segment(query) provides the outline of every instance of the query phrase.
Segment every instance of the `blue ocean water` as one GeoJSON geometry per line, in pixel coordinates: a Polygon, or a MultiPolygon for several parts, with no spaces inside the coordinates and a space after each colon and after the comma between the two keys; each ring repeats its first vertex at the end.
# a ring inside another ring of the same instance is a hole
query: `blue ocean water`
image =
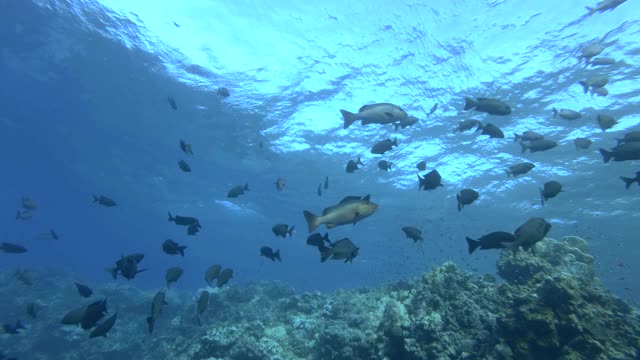
{"type": "Polygon", "coordinates": [[[640,188],[625,189],[618,176],[632,177],[640,168],[637,161],[604,164],[597,148],[611,148],[628,130],[639,130],[638,102],[640,5],[629,0],[614,11],[586,16],[585,1],[455,1],[432,4],[411,1],[333,2],[173,1],[5,1],[0,1],[0,100],[0,143],[4,169],[1,188],[2,240],[25,245],[30,251],[21,255],[2,254],[2,268],[64,269],[81,281],[97,285],[113,281],[104,270],[124,254],[144,252],[142,267],[150,269],[130,282],[143,289],[164,287],[164,271],[171,266],[182,266],[186,273],[174,287],[190,290],[203,286],[203,271],[214,262],[234,269],[234,285],[260,280],[281,280],[301,291],[364,287],[415,276],[448,260],[476,273],[495,273],[496,251],[467,253],[466,236],[476,238],[494,230],[512,231],[529,218],[540,215],[552,223],[551,238],[575,235],[587,239],[597,262],[598,274],[609,289],[630,300],[637,301],[640,212],[640,188]],[[302,210],[318,213],[346,196],[368,194],[381,207],[374,215],[353,226],[331,229],[331,239],[350,238],[361,248],[353,263],[320,263],[317,250],[304,243],[308,234],[302,210]],[[339,109],[355,111],[363,104],[390,101],[421,120],[412,127],[395,131],[392,125],[354,125],[344,130],[339,109]],[[511,116],[501,117],[463,110],[466,96],[501,98],[513,108],[511,116]],[[538,131],[561,145],[547,152],[522,154],[512,135],[528,130],[538,131]],[[466,117],[494,123],[505,131],[505,140],[451,131],[466,117]],[[423,159],[442,174],[444,188],[418,193],[415,164],[423,159]],[[610,67],[586,67],[579,57],[582,48],[595,43],[605,45],[602,55],[619,61],[610,67]],[[383,158],[395,164],[389,173],[379,171],[376,164],[381,157],[368,151],[377,140],[397,137],[399,145],[383,158]],[[199,217],[204,229],[196,236],[187,236],[183,228],[167,221],[167,212],[199,217]],[[608,96],[585,95],[578,81],[597,75],[609,76],[608,96]],[[565,191],[541,207],[538,188],[548,180],[561,181],[565,191]],[[458,213],[454,194],[466,186],[480,191],[480,200],[458,213]],[[22,196],[32,197],[39,205],[31,221],[14,220],[22,196]],[[536,168],[524,177],[507,178],[503,169],[522,160],[536,163],[536,168]],[[167,237],[188,246],[185,258],[165,255],[160,246],[167,237]],[[297,226],[293,238],[275,238],[270,229],[278,222],[297,226]],[[553,119],[552,108],[569,108],[584,114],[578,121],[553,119]],[[399,228],[409,225],[423,229],[425,241],[414,245],[399,228]],[[616,126],[603,133],[594,119],[602,112],[620,119],[616,126]],[[283,263],[273,263],[258,254],[263,244],[281,250],[283,263]],[[248,182],[251,191],[235,200],[226,198],[228,189],[248,182]],[[112,209],[92,204],[92,194],[109,196],[119,204],[112,209]],[[344,172],[346,162],[360,155],[365,166],[352,175],[344,172]],[[575,137],[589,137],[595,144],[587,151],[575,151],[575,137]],[[193,158],[180,153],[179,138],[193,143],[193,158]],[[61,235],[58,241],[36,239],[51,228],[61,235]],[[328,175],[330,188],[319,198],[315,189],[328,175]],[[273,184],[279,176],[287,180],[286,190],[278,192],[273,184]],[[186,159],[194,171],[183,174],[176,164],[186,159]],[[220,86],[231,90],[228,99],[215,94],[220,86]],[[177,111],[168,106],[168,96],[176,99],[177,111]],[[426,116],[435,103],[438,110],[426,116]]]}

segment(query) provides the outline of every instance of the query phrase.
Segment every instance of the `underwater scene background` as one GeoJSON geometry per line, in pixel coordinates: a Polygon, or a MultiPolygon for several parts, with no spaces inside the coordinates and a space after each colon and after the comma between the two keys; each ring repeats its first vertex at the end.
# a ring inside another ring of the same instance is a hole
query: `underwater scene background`
{"type": "Polygon", "coordinates": [[[639,59],[640,4],[636,1],[456,1],[437,3],[413,1],[335,2],[108,1],[0,0],[0,145],[3,156],[0,249],[0,359],[637,359],[640,347],[638,312],[640,208],[639,59]],[[535,166],[517,175],[510,166],[528,162],[535,166]],[[531,219],[544,219],[542,230],[523,226],[531,219]]]}

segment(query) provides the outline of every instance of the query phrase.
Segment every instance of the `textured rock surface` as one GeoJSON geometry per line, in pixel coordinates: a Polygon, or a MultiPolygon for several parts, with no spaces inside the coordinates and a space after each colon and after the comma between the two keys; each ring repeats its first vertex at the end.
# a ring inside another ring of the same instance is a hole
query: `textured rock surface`
{"type": "Polygon", "coordinates": [[[592,267],[593,259],[584,240],[569,236],[559,241],[546,239],[537,244],[536,257],[529,252],[502,252],[497,265],[499,275],[506,281],[502,282],[489,275],[478,276],[462,271],[454,263],[446,263],[412,281],[404,281],[379,288],[337,292],[333,294],[310,293],[298,294],[282,283],[257,283],[244,288],[211,289],[209,308],[201,317],[202,326],[196,325],[193,295],[171,290],[167,293],[167,305],[158,319],[153,335],[148,335],[145,321],[153,292],[141,291],[132,286],[110,285],[96,291],[95,298],[108,297],[110,311],[118,310],[118,322],[107,338],[88,339],[88,333],[74,326],[62,326],[59,321],[65,312],[90,301],[79,298],[72,286],[72,280],[63,274],[32,271],[32,276],[39,283],[29,287],[17,281],[11,272],[0,274],[0,292],[17,296],[2,296],[0,306],[5,323],[22,318],[28,328],[21,334],[0,336],[0,347],[8,355],[24,359],[250,359],[498,359],[634,359],[638,357],[640,335],[638,313],[624,302],[602,289],[592,267]],[[41,310],[38,319],[28,319],[24,313],[25,304],[36,299],[41,310]]]}

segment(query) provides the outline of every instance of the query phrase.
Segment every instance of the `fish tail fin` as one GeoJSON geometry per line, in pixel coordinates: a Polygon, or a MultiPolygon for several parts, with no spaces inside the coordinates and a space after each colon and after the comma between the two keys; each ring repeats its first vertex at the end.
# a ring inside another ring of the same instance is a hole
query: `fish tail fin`
{"type": "Polygon", "coordinates": [[[585,81],[579,81],[579,84],[583,86],[584,91],[585,95],[589,90],[589,86],[590,87],[588,83],[585,81]]]}
{"type": "Polygon", "coordinates": [[[150,316],[146,318],[146,321],[148,325],[148,330],[150,334],[153,332],[155,320],[156,319],[152,316],[150,316]]]}
{"type": "Polygon", "coordinates": [[[456,194],[457,204],[458,210],[460,213],[461,209],[462,211],[463,205],[460,200],[460,195],[458,194],[456,194]]]}
{"type": "Polygon", "coordinates": [[[541,206],[544,206],[544,202],[545,200],[543,190],[542,188],[539,188],[541,201],[541,206]]]}
{"type": "Polygon", "coordinates": [[[466,236],[466,240],[468,245],[468,250],[469,254],[472,254],[481,244],[481,242],[470,238],[466,236]]]}
{"type": "Polygon", "coordinates": [[[274,252],[274,259],[276,259],[280,262],[282,261],[281,258],[279,249],[274,252]]]}
{"type": "Polygon", "coordinates": [[[184,257],[184,250],[188,247],[186,246],[179,246],[178,249],[178,253],[179,251],[180,255],[184,257]]]}
{"type": "Polygon", "coordinates": [[[319,225],[319,217],[314,214],[308,211],[304,210],[303,213],[308,224],[308,230],[310,233],[314,231],[319,225]]]}
{"type": "Polygon", "coordinates": [[[477,105],[477,101],[474,100],[474,99],[467,97],[465,99],[465,103],[464,110],[468,110],[475,107],[477,105]]]}
{"type": "Polygon", "coordinates": [[[554,108],[552,109],[553,113],[553,118],[556,119],[558,114],[558,112],[556,108],[554,108]]]}
{"type": "Polygon", "coordinates": [[[520,143],[522,151],[520,152],[525,153],[528,147],[527,147],[526,143],[521,141],[520,143]]]}
{"type": "Polygon", "coordinates": [[[324,246],[320,246],[319,249],[321,257],[321,262],[325,262],[328,258],[332,256],[333,254],[330,247],[324,246]]]}
{"type": "Polygon", "coordinates": [[[620,179],[625,182],[625,189],[629,189],[630,187],[636,179],[632,178],[622,177],[621,175],[620,179]]]}
{"type": "Polygon", "coordinates": [[[246,183],[243,189],[245,190],[243,191],[250,191],[248,183],[246,183]]]}
{"type": "Polygon", "coordinates": [[[604,163],[608,163],[613,156],[613,152],[605,150],[606,149],[600,148],[599,150],[603,158],[604,163]]]}
{"type": "Polygon", "coordinates": [[[168,212],[168,221],[175,221],[175,218],[170,214],[172,213],[168,212]]]}
{"type": "Polygon", "coordinates": [[[345,110],[340,110],[344,120],[344,129],[348,128],[351,124],[357,120],[357,114],[355,114],[345,110]]]}

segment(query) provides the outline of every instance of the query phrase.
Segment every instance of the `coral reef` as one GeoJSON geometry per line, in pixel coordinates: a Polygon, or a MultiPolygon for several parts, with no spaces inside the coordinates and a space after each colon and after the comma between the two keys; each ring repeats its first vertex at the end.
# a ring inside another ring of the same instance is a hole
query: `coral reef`
{"type": "Polygon", "coordinates": [[[592,268],[594,260],[584,240],[574,237],[568,237],[558,241],[546,239],[537,244],[536,253],[504,251],[498,260],[497,269],[502,281],[490,275],[478,276],[461,270],[454,263],[446,263],[414,280],[405,280],[378,288],[341,291],[330,294],[314,292],[297,294],[284,283],[264,282],[242,287],[210,289],[209,307],[201,316],[201,327],[196,323],[195,296],[172,289],[167,292],[167,303],[156,323],[154,334],[148,334],[145,321],[154,291],[143,291],[130,286],[111,284],[96,290],[95,297],[108,297],[110,311],[118,310],[118,322],[107,338],[88,339],[87,333],[77,327],[60,325],[60,319],[67,310],[84,303],[74,292],[72,279],[61,273],[30,270],[35,285],[28,286],[18,282],[10,271],[0,274],[2,294],[17,294],[12,297],[1,297],[0,306],[5,322],[23,318],[27,328],[21,334],[0,336],[0,347],[7,355],[31,359],[198,359],[390,359],[498,359],[633,359],[638,357],[640,335],[639,316],[633,308],[603,289],[592,268]],[[27,319],[23,307],[35,299],[42,309],[36,319],[27,319]]]}

